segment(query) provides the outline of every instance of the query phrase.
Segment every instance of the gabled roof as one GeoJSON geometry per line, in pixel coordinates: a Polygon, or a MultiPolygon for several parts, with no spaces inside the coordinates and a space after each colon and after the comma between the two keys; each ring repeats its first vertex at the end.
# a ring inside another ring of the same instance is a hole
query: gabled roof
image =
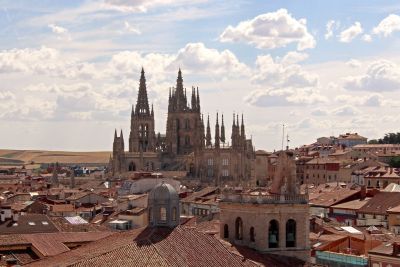
{"type": "Polygon", "coordinates": [[[40,233],[50,233],[59,231],[49,218],[45,215],[41,214],[26,214],[24,215],[20,215],[16,223],[9,219],[4,222],[0,222],[0,234],[17,234],[40,233]]]}
{"type": "Polygon", "coordinates": [[[222,241],[212,235],[201,232],[191,227],[179,226],[173,229],[165,228],[142,228],[126,232],[116,233],[103,239],[82,246],[76,249],[42,260],[30,264],[27,266],[150,266],[186,266],[234,266],[259,266],[263,264],[266,266],[295,266],[304,265],[298,260],[294,261],[282,256],[271,256],[267,254],[260,254],[255,252],[250,249],[239,247],[233,247],[229,244],[225,246],[226,241],[222,241]],[[252,262],[249,258],[257,260],[252,262]]]}
{"type": "Polygon", "coordinates": [[[360,213],[375,214],[386,214],[387,210],[397,206],[400,205],[400,192],[379,192],[365,205],[360,209],[359,210],[360,213]]]}

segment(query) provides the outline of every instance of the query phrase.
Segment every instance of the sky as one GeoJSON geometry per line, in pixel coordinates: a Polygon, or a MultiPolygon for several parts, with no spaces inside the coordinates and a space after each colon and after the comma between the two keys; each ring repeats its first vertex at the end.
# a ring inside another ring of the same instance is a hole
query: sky
{"type": "Polygon", "coordinates": [[[216,113],[223,113],[228,137],[233,113],[244,114],[247,138],[252,138],[256,148],[270,151],[281,148],[283,123],[289,138],[291,147],[312,143],[319,137],[354,132],[371,139],[380,137],[389,132],[397,132],[400,121],[400,53],[400,3],[396,1],[339,0],[333,1],[301,0],[296,1],[186,0],[125,0],[70,1],[32,0],[28,1],[0,0],[0,148],[87,151],[111,151],[114,131],[122,129],[125,136],[129,136],[131,105],[136,103],[141,67],[145,70],[150,104],[154,103],[156,132],[165,132],[169,88],[175,86],[178,68],[182,69],[184,85],[190,92],[192,86],[199,87],[202,111],[214,125],[216,113]]]}

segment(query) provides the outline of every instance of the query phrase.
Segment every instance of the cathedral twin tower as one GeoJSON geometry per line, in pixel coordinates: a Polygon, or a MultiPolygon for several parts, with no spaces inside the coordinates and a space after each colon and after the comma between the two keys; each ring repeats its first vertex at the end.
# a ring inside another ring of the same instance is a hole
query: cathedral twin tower
{"type": "MultiPolygon", "coordinates": [[[[245,153],[249,146],[251,151],[253,150],[251,140],[246,140],[245,129],[242,115],[241,125],[239,127],[239,117],[234,115],[232,129],[231,146],[226,146],[224,119],[222,114],[221,127],[219,124],[218,112],[216,120],[214,140],[214,144],[212,144],[211,131],[209,117],[207,119],[207,127],[205,127],[204,117],[201,113],[200,98],[198,88],[192,87],[191,95],[189,100],[186,90],[183,86],[182,72],[179,68],[176,87],[169,91],[168,108],[168,115],[165,135],[159,134],[155,135],[155,126],[153,105],[150,107],[148,99],[145,74],[143,68],[141,72],[138,95],[136,106],[132,106],[131,119],[131,125],[129,139],[129,152],[124,152],[124,141],[122,131],[118,138],[116,130],[115,132],[113,148],[113,157],[110,162],[114,172],[120,172],[138,170],[167,169],[173,165],[178,168],[177,162],[193,152],[196,156],[203,155],[205,150],[227,149],[245,153]]],[[[197,167],[193,165],[193,172],[200,173],[200,159],[195,159],[197,167]]]]}

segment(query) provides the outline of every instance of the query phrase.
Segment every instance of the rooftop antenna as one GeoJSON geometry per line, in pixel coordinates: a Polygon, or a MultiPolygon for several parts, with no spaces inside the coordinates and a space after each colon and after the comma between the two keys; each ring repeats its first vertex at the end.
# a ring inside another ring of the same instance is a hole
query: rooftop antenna
{"type": "Polygon", "coordinates": [[[281,149],[283,152],[284,144],[284,139],[285,133],[284,135],[285,131],[285,126],[283,123],[282,132],[282,140],[281,149]]]}

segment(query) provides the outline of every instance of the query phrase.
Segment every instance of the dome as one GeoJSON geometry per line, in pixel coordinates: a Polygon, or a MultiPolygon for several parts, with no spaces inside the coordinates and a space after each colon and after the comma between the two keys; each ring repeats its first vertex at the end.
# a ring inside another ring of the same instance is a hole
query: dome
{"type": "Polygon", "coordinates": [[[148,201],[149,225],[154,226],[161,226],[174,227],[179,225],[180,212],[179,207],[179,196],[177,192],[173,186],[169,184],[162,182],[152,189],[149,194],[148,201]]]}
{"type": "Polygon", "coordinates": [[[152,189],[149,194],[149,200],[157,200],[166,201],[179,199],[179,196],[177,192],[173,186],[169,184],[162,182],[152,189]]]}

